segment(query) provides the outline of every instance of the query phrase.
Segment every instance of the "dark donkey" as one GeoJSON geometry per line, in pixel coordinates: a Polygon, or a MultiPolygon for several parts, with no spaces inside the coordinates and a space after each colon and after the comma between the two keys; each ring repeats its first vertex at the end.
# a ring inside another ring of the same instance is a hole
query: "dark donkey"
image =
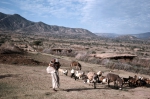
{"type": "Polygon", "coordinates": [[[75,69],[81,70],[81,64],[80,63],[76,61],[72,61],[70,65],[70,66],[72,70],[75,66],[77,68],[75,69]]]}
{"type": "Polygon", "coordinates": [[[120,75],[109,73],[108,73],[106,77],[107,77],[108,81],[108,86],[111,86],[109,84],[110,82],[114,82],[114,88],[116,85],[118,89],[119,86],[119,89],[122,89],[123,84],[123,80],[118,76],[120,75]]]}

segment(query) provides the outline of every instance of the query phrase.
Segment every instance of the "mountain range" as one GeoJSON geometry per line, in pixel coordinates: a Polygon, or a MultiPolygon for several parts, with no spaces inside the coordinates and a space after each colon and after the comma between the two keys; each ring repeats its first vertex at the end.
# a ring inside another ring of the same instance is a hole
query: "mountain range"
{"type": "Polygon", "coordinates": [[[53,25],[49,25],[42,22],[33,22],[31,21],[26,19],[18,14],[12,14],[14,15],[6,14],[0,12],[0,32],[9,31],[16,33],[32,34],[50,36],[60,37],[71,38],[100,38],[123,39],[131,40],[140,39],[150,39],[150,32],[137,34],[129,34],[127,35],[123,34],[109,33],[93,33],[86,29],[78,28],[72,28],[60,26],[53,25]]]}
{"type": "Polygon", "coordinates": [[[22,33],[31,34],[48,35],[53,36],[57,37],[55,36],[70,38],[97,38],[97,35],[93,33],[88,30],[80,28],[72,28],[60,26],[53,25],[49,25],[42,22],[33,22],[28,20],[17,14],[9,15],[10,14],[5,14],[0,12],[0,31],[8,31],[22,33]]]}

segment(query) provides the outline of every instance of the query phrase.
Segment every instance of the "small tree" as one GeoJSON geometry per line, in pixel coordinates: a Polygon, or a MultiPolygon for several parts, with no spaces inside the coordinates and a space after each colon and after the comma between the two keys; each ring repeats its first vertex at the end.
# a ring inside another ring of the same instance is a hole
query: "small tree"
{"type": "Polygon", "coordinates": [[[42,41],[35,41],[34,40],[33,45],[37,46],[38,49],[38,46],[42,44],[42,41]]]}

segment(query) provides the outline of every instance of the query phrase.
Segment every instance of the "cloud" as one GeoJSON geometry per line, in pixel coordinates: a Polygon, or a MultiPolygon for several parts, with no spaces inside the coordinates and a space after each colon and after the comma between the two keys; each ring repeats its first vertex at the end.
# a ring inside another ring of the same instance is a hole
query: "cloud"
{"type": "MultiPolygon", "coordinates": [[[[114,31],[119,31],[121,32],[125,30],[137,30],[141,31],[145,29],[145,30],[149,30],[150,22],[150,0],[112,0],[114,1],[106,0],[10,0],[11,2],[2,1],[1,3],[9,5],[12,3],[17,8],[24,14],[29,15],[43,17],[47,17],[51,18],[53,17],[58,18],[64,20],[70,19],[80,23],[81,26],[81,24],[87,26],[89,30],[96,32],[107,31],[105,32],[114,31]]],[[[6,10],[10,12],[15,12],[15,9],[9,9],[1,6],[0,11],[6,12],[6,10]]]]}
{"type": "Polygon", "coordinates": [[[45,15],[54,16],[60,18],[75,18],[79,16],[80,16],[80,11],[79,11],[82,6],[81,6],[79,2],[81,2],[77,0],[71,1],[73,0],[25,0],[27,1],[23,0],[15,0],[14,3],[15,1],[18,5],[17,6],[21,9],[28,12],[34,13],[40,16],[45,15]]]}
{"type": "Polygon", "coordinates": [[[6,12],[6,14],[14,14],[15,11],[11,9],[6,8],[4,7],[5,8],[0,8],[1,13],[2,12],[6,12]]]}
{"type": "Polygon", "coordinates": [[[112,2],[109,0],[103,0],[99,1],[93,0],[89,0],[91,1],[88,1],[82,10],[83,14],[82,14],[84,19],[83,20],[82,22],[87,24],[92,25],[93,29],[94,31],[94,29],[98,31],[99,30],[110,29],[111,32],[111,29],[125,28],[132,29],[137,29],[137,27],[141,27],[145,28],[149,26],[150,24],[150,16],[149,18],[150,12],[150,1],[148,0],[140,1],[142,0],[131,0],[133,1],[127,0],[123,0],[125,1],[119,0],[113,0],[113,2],[112,2]]]}

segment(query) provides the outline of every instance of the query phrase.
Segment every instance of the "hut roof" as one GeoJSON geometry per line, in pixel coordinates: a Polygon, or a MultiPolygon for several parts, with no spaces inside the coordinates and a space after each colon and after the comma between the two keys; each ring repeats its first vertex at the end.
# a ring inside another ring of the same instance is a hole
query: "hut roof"
{"type": "Polygon", "coordinates": [[[136,57],[136,55],[129,54],[125,54],[111,53],[105,53],[101,54],[91,54],[88,56],[95,57],[103,59],[109,58],[113,58],[126,57],[136,57]]]}

